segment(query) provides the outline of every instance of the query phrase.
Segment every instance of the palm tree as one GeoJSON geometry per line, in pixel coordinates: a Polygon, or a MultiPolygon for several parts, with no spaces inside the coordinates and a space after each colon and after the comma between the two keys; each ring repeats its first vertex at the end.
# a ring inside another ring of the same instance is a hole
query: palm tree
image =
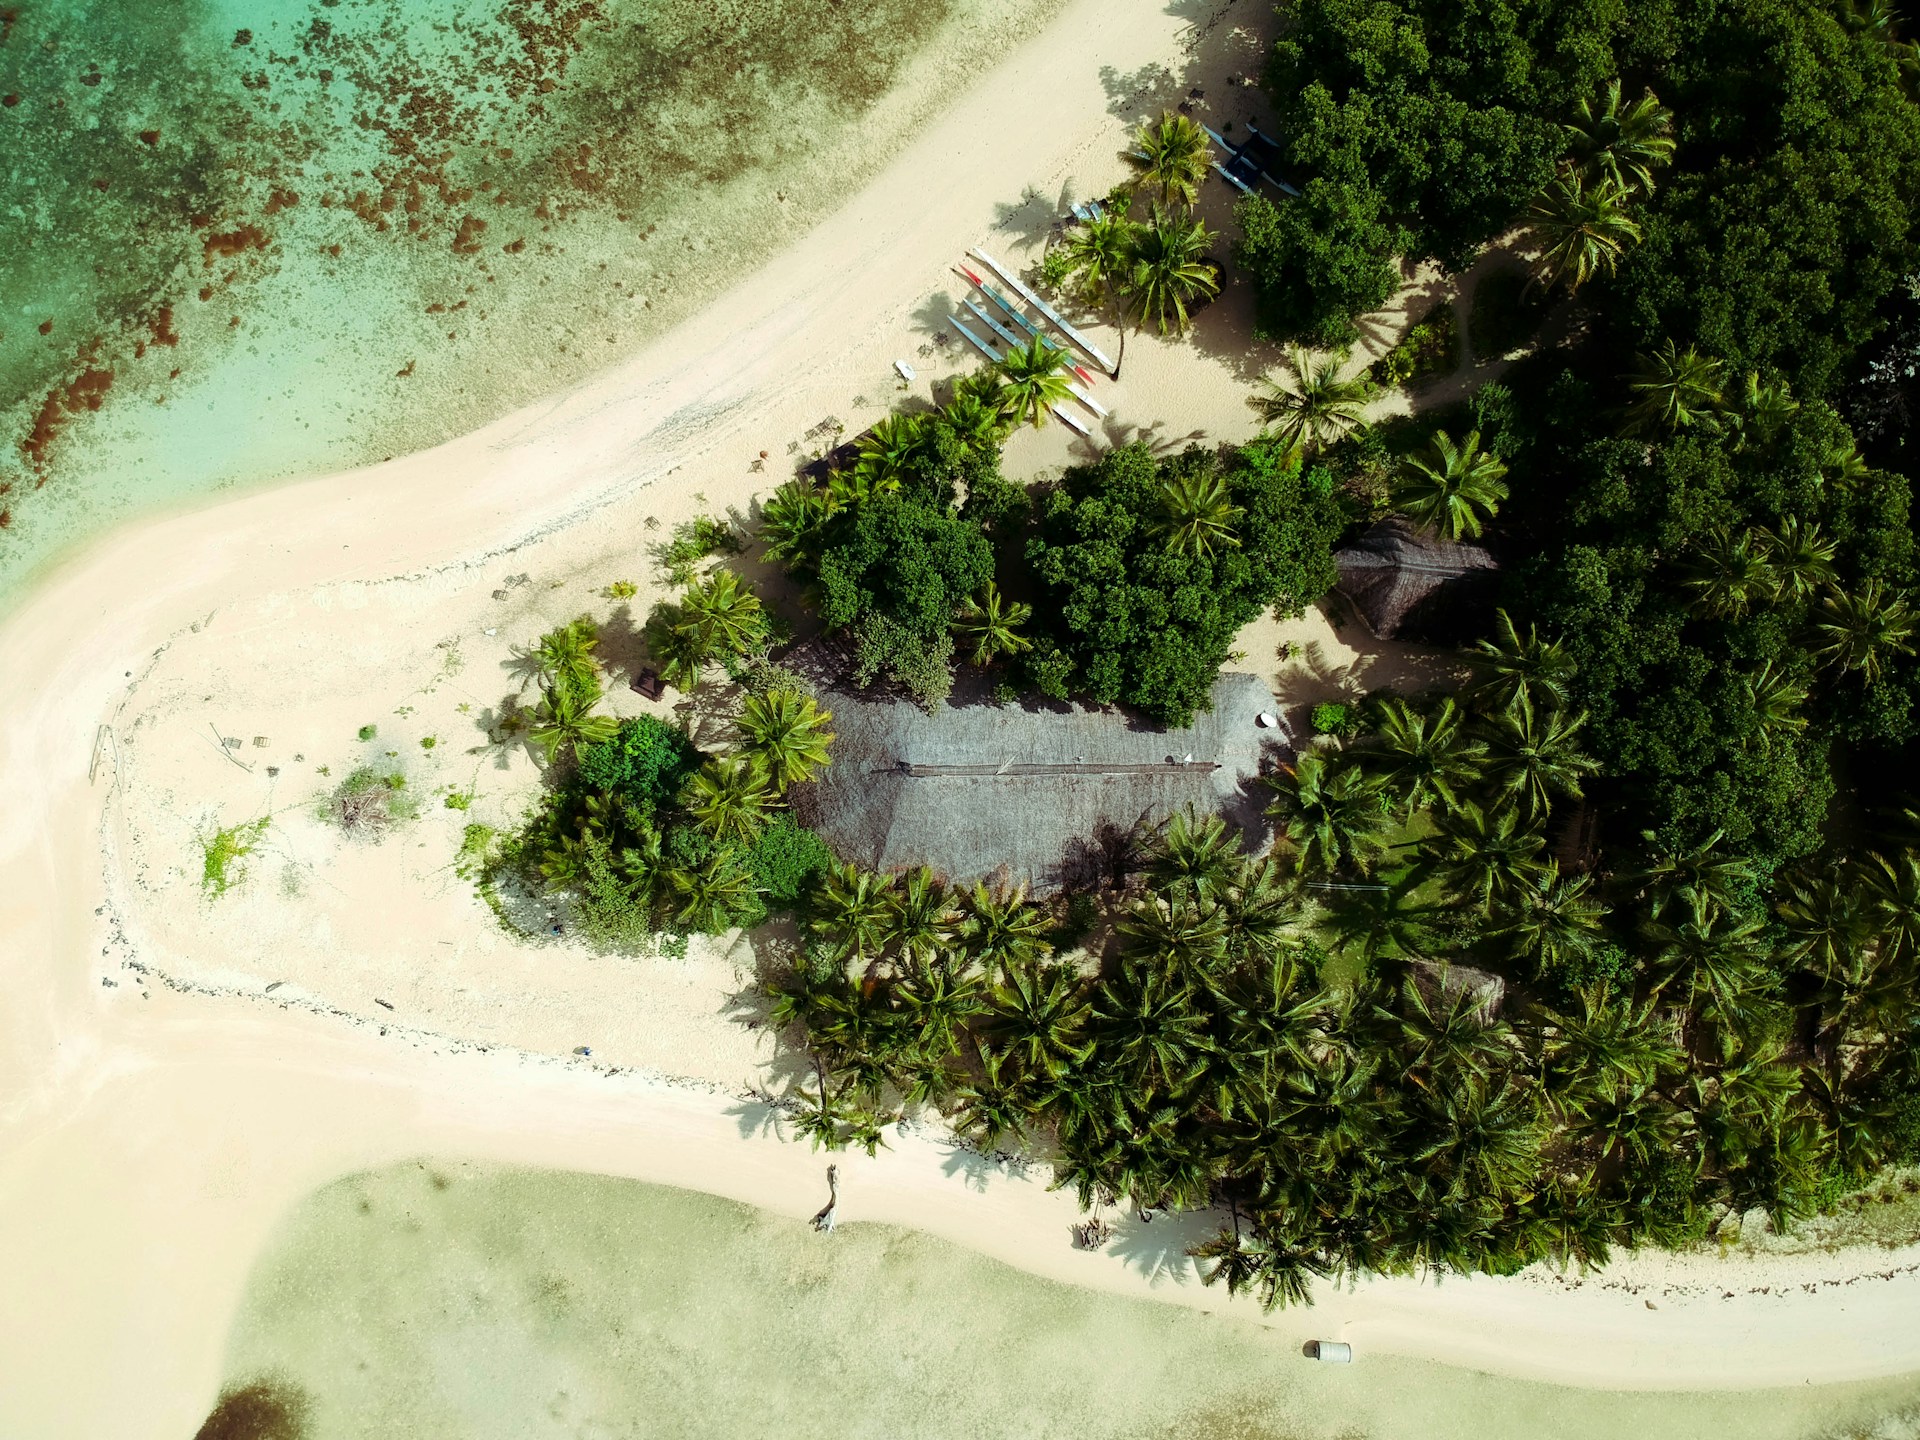
{"type": "Polygon", "coordinates": [[[1564,284],[1570,292],[1598,273],[1612,274],[1628,244],[1639,240],[1643,232],[1627,210],[1628,190],[1609,178],[1590,183],[1578,170],[1563,170],[1553,177],[1534,200],[1529,211],[1529,226],[1543,249],[1540,260],[1541,280],[1548,286],[1564,284]]]}
{"type": "Polygon", "coordinates": [[[1111,321],[1120,332],[1120,352],[1112,374],[1117,380],[1124,363],[1124,352],[1127,335],[1126,312],[1131,300],[1131,272],[1138,240],[1139,225],[1115,209],[1071,230],[1061,249],[1065,277],[1078,279],[1083,300],[1090,305],[1106,307],[1111,321]]]}
{"type": "Polygon", "coordinates": [[[1768,657],[1757,671],[1741,677],[1745,710],[1755,718],[1759,727],[1759,739],[1762,746],[1770,746],[1774,737],[1782,732],[1797,733],[1805,729],[1808,720],[1801,711],[1810,693],[1808,685],[1786,673],[1773,657],[1768,657]]]}
{"type": "Polygon", "coordinates": [[[1190,207],[1196,202],[1199,186],[1205,180],[1211,161],[1209,141],[1204,129],[1187,115],[1166,111],[1155,121],[1144,123],[1136,133],[1133,148],[1125,155],[1128,163],[1134,171],[1133,188],[1157,190],[1162,202],[1190,207]]]}
{"type": "Polygon", "coordinates": [[[836,508],[826,491],[804,478],[797,478],[780,486],[761,508],[760,531],[767,558],[786,567],[790,571],[804,575],[811,574],[818,561],[822,531],[836,508]]]}
{"type": "Polygon", "coordinates": [[[1205,1011],[1193,1003],[1193,993],[1176,970],[1134,956],[1123,959],[1119,974],[1097,986],[1092,1003],[1091,1027],[1099,1055],[1126,1079],[1135,1096],[1179,1096],[1204,1072],[1208,1048],[1205,1011]]]}
{"type": "Polygon", "coordinates": [[[858,442],[854,471],[872,487],[887,486],[895,489],[909,474],[924,452],[927,430],[926,422],[921,415],[893,413],[876,423],[858,442]]]}
{"type": "Polygon", "coordinates": [[[1646,927],[1654,951],[1652,961],[1655,994],[1675,984],[1695,1003],[1708,999],[1729,1017],[1742,1013],[1741,1001],[1750,992],[1768,982],[1763,961],[1762,920],[1702,906],[1689,909],[1677,923],[1657,922],[1646,927]]]}
{"type": "Polygon", "coordinates": [[[1023,346],[1013,346],[997,365],[1005,383],[1001,393],[1007,414],[1017,422],[1027,422],[1038,428],[1052,406],[1069,398],[1071,377],[1066,355],[1037,333],[1023,346]]]}
{"type": "Polygon", "coordinates": [[[1676,1046],[1671,1024],[1661,1019],[1654,999],[1636,1005],[1630,996],[1617,999],[1607,987],[1590,987],[1579,992],[1577,1010],[1549,1012],[1540,1052],[1544,1087],[1549,1096],[1565,1096],[1570,1109],[1577,1110],[1597,1098],[1608,1098],[1627,1088],[1654,1086],[1663,1074],[1680,1070],[1685,1058],[1676,1046]]]}
{"type": "Polygon", "coordinates": [[[1578,749],[1575,737],[1586,721],[1585,713],[1571,714],[1559,709],[1538,710],[1525,694],[1486,722],[1482,730],[1485,747],[1483,769],[1487,781],[1505,801],[1515,803],[1526,816],[1540,819],[1548,813],[1553,795],[1582,799],[1581,776],[1598,772],[1598,763],[1578,749]]]}
{"type": "Polygon", "coordinates": [[[1487,938],[1503,942],[1515,957],[1531,957],[1541,972],[1559,971],[1593,950],[1600,937],[1600,927],[1607,909],[1592,892],[1592,879],[1583,875],[1563,876],[1552,859],[1497,912],[1487,938]]]}
{"type": "Polygon", "coordinates": [[[677,922],[696,931],[711,933],[726,929],[735,923],[735,917],[753,901],[756,892],[752,876],[731,852],[723,851],[712,856],[695,870],[670,870],[668,883],[678,907],[675,912],[677,922]]]}
{"type": "Polygon", "coordinates": [[[809,928],[824,939],[835,958],[852,957],[857,967],[864,968],[867,959],[880,953],[895,920],[890,900],[891,880],[846,862],[833,870],[816,898],[809,928]]]}
{"type": "Polygon", "coordinates": [[[1844,970],[1848,957],[1870,946],[1875,937],[1875,908],[1868,892],[1851,877],[1824,873],[1792,877],[1785,884],[1774,909],[1789,938],[1779,951],[1780,960],[1824,979],[1844,970]]]}
{"type": "Polygon", "coordinates": [[[1498,907],[1512,907],[1522,902],[1528,890],[1536,885],[1545,867],[1542,855],[1546,844],[1537,829],[1526,826],[1514,808],[1491,812],[1469,806],[1437,819],[1437,834],[1422,842],[1422,852],[1449,892],[1474,901],[1489,915],[1498,907]]]}
{"type": "Polygon", "coordinates": [[[1647,900],[1647,919],[1659,922],[1670,910],[1723,912],[1734,908],[1757,879],[1752,862],[1742,857],[1721,855],[1717,849],[1725,834],[1717,830],[1696,846],[1679,850],[1660,841],[1654,831],[1642,831],[1642,839],[1650,846],[1646,863],[1622,877],[1627,890],[1647,900]]]}
{"type": "Polygon", "coordinates": [[[1267,380],[1268,392],[1250,402],[1275,435],[1293,446],[1305,449],[1330,446],[1363,422],[1365,408],[1375,394],[1373,383],[1364,369],[1343,380],[1339,374],[1343,356],[1325,355],[1315,362],[1304,348],[1295,345],[1288,355],[1293,384],[1289,387],[1274,379],[1267,380]]]}
{"type": "Polygon", "coordinates": [[[1480,450],[1480,436],[1476,429],[1457,445],[1445,431],[1434,432],[1427,453],[1405,457],[1401,475],[1392,488],[1391,504],[1418,526],[1435,531],[1450,542],[1481,534],[1484,521],[1492,518],[1509,492],[1505,480],[1507,468],[1494,452],[1480,450]]]}
{"type": "Polygon", "coordinates": [[[598,687],[602,669],[594,652],[598,639],[598,625],[589,615],[582,615],[565,625],[545,633],[531,650],[525,652],[522,658],[540,677],[544,688],[574,686],[583,690],[598,687]]]}
{"type": "Polygon", "coordinates": [[[1575,121],[1566,125],[1570,159],[1588,179],[1608,181],[1623,190],[1636,186],[1645,194],[1654,189],[1653,170],[1671,162],[1676,143],[1672,135],[1672,115],[1650,91],[1623,107],[1619,78],[1609,81],[1600,106],[1583,97],[1575,105],[1575,121]]]}
{"type": "Polygon", "coordinates": [[[1465,713],[1452,697],[1445,697],[1426,710],[1393,696],[1376,705],[1374,746],[1361,754],[1361,760],[1399,797],[1406,816],[1438,804],[1452,810],[1459,804],[1456,791],[1479,777],[1485,746],[1468,735],[1465,713]]]}
{"type": "Polygon", "coordinates": [[[1738,448],[1744,448],[1750,439],[1764,446],[1770,446],[1800,405],[1792,396],[1787,381],[1779,376],[1765,378],[1756,370],[1745,375],[1739,410],[1730,417],[1738,432],[1738,448]]]}
{"type": "Polygon", "coordinates": [[[1432,919],[1446,908],[1417,898],[1424,882],[1418,872],[1404,872],[1387,878],[1384,884],[1351,890],[1330,892],[1326,902],[1329,909],[1321,925],[1332,948],[1343,953],[1355,953],[1372,965],[1375,961],[1420,958],[1432,953],[1435,937],[1432,919]]]}
{"type": "Polygon", "coordinates": [[[1130,950],[1159,962],[1184,966],[1202,974],[1211,970],[1226,956],[1227,920],[1222,907],[1188,898],[1163,899],[1150,895],[1139,899],[1117,928],[1130,950]]]}
{"type": "Polygon", "coordinates": [[[1822,535],[1817,522],[1803,521],[1798,515],[1787,515],[1772,530],[1761,529],[1756,534],[1772,561],[1781,593],[1796,599],[1806,599],[1822,587],[1835,584],[1837,577],[1833,562],[1837,551],[1835,544],[1822,535]]]}
{"type": "Polygon", "coordinates": [[[1382,787],[1353,764],[1333,765],[1317,750],[1301,754],[1290,770],[1284,767],[1270,783],[1279,796],[1267,814],[1279,822],[1282,837],[1310,872],[1328,876],[1348,866],[1365,874],[1386,845],[1382,836],[1388,801],[1382,787]]]}
{"type": "Polygon", "coordinates": [[[613,718],[590,713],[603,697],[598,682],[582,685],[577,682],[564,681],[543,687],[543,697],[529,735],[534,744],[539,745],[549,765],[563,747],[577,748],[611,739],[618,731],[618,722],[613,718]]]}
{"type": "Polygon", "coordinates": [[[1226,479],[1210,464],[1203,467],[1181,466],[1160,483],[1160,512],[1155,529],[1170,551],[1203,559],[1211,557],[1215,546],[1234,548],[1240,543],[1233,529],[1244,513],[1234,502],[1226,479]]]}
{"type": "Polygon", "coordinates": [[[1523,641],[1509,613],[1499,610],[1495,637],[1478,641],[1467,659],[1479,676],[1469,693],[1491,707],[1504,709],[1523,697],[1547,706],[1559,706],[1567,703],[1577,666],[1561,640],[1541,641],[1536,627],[1532,625],[1523,641]]]}
{"type": "Polygon", "coordinates": [[[1189,321],[1189,306],[1212,298],[1219,293],[1219,270],[1206,256],[1214,236],[1200,220],[1187,216],[1169,215],[1156,211],[1148,223],[1136,231],[1125,288],[1130,306],[1139,316],[1142,324],[1150,317],[1161,335],[1184,331],[1189,321]]]}
{"type": "Polygon", "coordinates": [[[1176,813],[1149,853],[1146,868],[1159,891],[1172,897],[1191,896],[1205,901],[1220,897],[1240,875],[1240,841],[1217,813],[1200,820],[1190,811],[1176,813]]]}
{"type": "Polygon", "coordinates": [[[985,666],[998,656],[1018,654],[1031,648],[1031,641],[1018,630],[1030,619],[1033,607],[1022,602],[1009,602],[1004,599],[994,580],[989,579],[980,594],[960,611],[954,628],[962,643],[971,647],[970,661],[977,666],[985,666]]]}
{"type": "Polygon", "coordinates": [[[1003,967],[1003,980],[991,993],[981,1031],[995,1055],[1011,1061],[1021,1074],[1056,1080],[1074,1067],[1085,1064],[1094,1049],[1084,1034],[1091,1010],[1073,966],[1061,964],[1047,966],[1025,964],[1003,967]]]}
{"type": "Polygon", "coordinates": [[[1723,529],[1707,535],[1685,570],[1681,586],[1691,594],[1694,612],[1721,619],[1741,619],[1754,604],[1772,600],[1778,593],[1781,580],[1769,555],[1753,530],[1734,533],[1723,529]]]}
{"type": "Polygon", "coordinates": [[[1878,679],[1894,656],[1913,654],[1915,632],[1920,623],[1902,595],[1889,591],[1878,578],[1864,582],[1857,591],[1837,590],[1829,593],[1817,610],[1813,626],[1814,636],[1813,653],[1827,664],[1844,671],[1859,671],[1869,685],[1878,679]]]}
{"type": "Polygon", "coordinates": [[[969,956],[986,967],[1010,967],[1036,962],[1052,950],[1045,937],[1047,925],[1044,913],[1027,901],[1023,887],[999,893],[980,881],[963,898],[964,920],[961,929],[969,956]]]}
{"type": "Polygon", "coordinates": [[[946,888],[929,868],[922,866],[909,873],[887,899],[891,909],[886,942],[916,966],[932,966],[946,957],[955,939],[959,917],[946,888]]]}
{"type": "Polygon", "coordinates": [[[689,587],[678,603],[660,604],[649,618],[645,632],[649,649],[668,681],[685,690],[697,683],[702,666],[723,655],[744,656],[766,639],[766,618],[760,600],[733,572],[721,569],[689,587]]]}
{"type": "Polygon", "coordinates": [[[749,841],[759,833],[775,800],[776,789],[760,760],[747,754],[716,757],[688,778],[681,801],[697,821],[718,839],[749,841]]]}
{"type": "Polygon", "coordinates": [[[971,454],[982,455],[997,451],[1007,437],[1009,426],[1000,393],[1002,383],[997,371],[984,371],[991,387],[965,387],[957,383],[947,405],[935,416],[933,430],[971,454]]]}
{"type": "Polygon", "coordinates": [[[810,779],[817,769],[830,763],[829,748],[835,737],[827,728],[833,717],[812,697],[785,688],[747,698],[736,722],[748,752],[758,760],[777,791],[810,779]]]}
{"type": "Polygon", "coordinates": [[[1706,431],[1717,431],[1722,424],[1720,410],[1724,400],[1721,384],[1724,368],[1720,362],[1702,355],[1692,345],[1682,353],[1669,338],[1651,355],[1637,355],[1637,369],[1625,378],[1632,398],[1626,410],[1625,433],[1636,434],[1657,430],[1671,432],[1697,427],[1706,431]]]}

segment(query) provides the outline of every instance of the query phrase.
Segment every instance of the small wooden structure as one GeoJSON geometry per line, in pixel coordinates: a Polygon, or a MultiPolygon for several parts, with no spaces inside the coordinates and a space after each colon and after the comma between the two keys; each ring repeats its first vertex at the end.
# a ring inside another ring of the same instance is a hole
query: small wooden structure
{"type": "Polygon", "coordinates": [[[658,700],[664,692],[664,683],[658,673],[653,668],[646,668],[637,672],[630,681],[630,688],[647,700],[658,700]]]}

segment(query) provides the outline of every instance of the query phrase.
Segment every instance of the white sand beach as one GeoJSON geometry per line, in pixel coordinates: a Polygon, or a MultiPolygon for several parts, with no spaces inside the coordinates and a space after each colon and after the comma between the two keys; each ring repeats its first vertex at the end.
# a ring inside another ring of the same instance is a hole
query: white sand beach
{"type": "MultiPolygon", "coordinates": [[[[1098,194],[1117,179],[1127,123],[1202,78],[1215,116],[1237,113],[1224,76],[1257,70],[1249,0],[1194,7],[1073,0],[1047,30],[964,95],[848,206],[691,322],[613,372],[434,450],[141,523],[96,544],[53,574],[0,628],[0,1141],[0,1436],[181,1437],[207,1413],[249,1265],[301,1197],[351,1171],[421,1155],[587,1170],[694,1188],[798,1216],[819,1207],[825,1157],[789,1140],[754,1091],[780,1085],[769,1038],[735,1018],[755,960],[745,945],[632,961],[514,940],[452,869],[466,823],[510,823],[536,786],[532,759],[486,738],[511,679],[510,647],[583,610],[636,625],[661,589],[646,547],[695,514],[749,510],[837,420],[851,436],[900,399],[891,363],[910,360],[918,396],[971,359],[933,338],[961,285],[950,268],[974,244],[1024,261],[1067,196],[1098,194]],[[355,764],[390,751],[423,803],[422,817],[376,846],[352,846],[314,818],[314,801],[355,764]],[[273,821],[240,886],[216,900],[201,893],[199,835],[263,815],[273,821]],[[475,793],[470,812],[443,806],[448,790],[475,793]],[[600,593],[619,579],[640,587],[621,603],[600,593]]],[[[1565,1384],[1652,1390],[1798,1386],[1920,1372],[1920,1250],[1857,1248],[1789,1256],[1635,1256],[1601,1274],[1367,1283],[1271,1319],[1280,1332],[1565,1384]]],[[[1207,1219],[1129,1222],[1107,1253],[1071,1248],[1072,1196],[915,1129],[875,1157],[841,1156],[845,1218],[915,1226],[1042,1276],[1197,1307],[1226,1307],[1181,1255],[1207,1219]]],[[[1187,345],[1131,340],[1123,383],[1100,385],[1113,439],[1232,441],[1252,434],[1250,346],[1229,293],[1187,345]]],[[[1432,658],[1357,650],[1317,612],[1293,626],[1250,629],[1242,663],[1303,704],[1368,675],[1417,681],[1432,658]]],[[[1091,451],[1056,425],[1013,441],[1006,471],[1025,479],[1091,451]]]]}

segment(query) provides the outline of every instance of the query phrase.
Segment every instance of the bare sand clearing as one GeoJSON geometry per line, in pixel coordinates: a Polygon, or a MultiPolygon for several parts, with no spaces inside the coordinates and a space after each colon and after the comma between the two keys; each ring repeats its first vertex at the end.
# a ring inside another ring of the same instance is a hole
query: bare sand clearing
{"type": "MultiPolygon", "coordinates": [[[[920,368],[913,393],[970,362],[932,339],[958,289],[948,268],[970,242],[1029,256],[1067,194],[1098,193],[1116,178],[1124,118],[1203,77],[1218,120],[1237,113],[1218,77],[1255,68],[1254,36],[1233,27],[1234,0],[1190,24],[1151,5],[1074,0],[1055,25],[970,92],[842,212],[700,317],[616,372],[434,451],[139,525],[78,556],[0,629],[0,951],[6,963],[0,1046],[0,1433],[10,1436],[180,1436],[207,1411],[247,1268],[281,1218],[313,1188],[352,1170],[423,1154],[589,1170],[691,1187],[799,1216],[818,1206],[822,1158],[786,1141],[753,1090],[783,1083],[765,1035],[733,1019],[757,959],[746,946],[703,948],[685,960],[622,960],[510,939],[452,870],[465,824],[510,822],[537,783],[530,759],[485,737],[512,685],[509,645],[581,610],[614,611],[596,592],[621,578],[643,585],[610,631],[617,673],[658,583],[643,549],[691,514],[750,506],[836,418],[851,434],[897,400],[892,359],[920,368]],[[403,768],[423,816],[376,846],[350,845],[314,817],[315,801],[355,765],[371,761],[403,768]],[[272,822],[239,887],[216,901],[200,894],[198,835],[264,815],[272,822]],[[468,812],[445,808],[447,791],[476,794],[468,812]]],[[[1702,1389],[1838,1381],[1920,1370],[1920,1255],[1846,1250],[1787,1260],[1645,1257],[1583,1281],[1551,1275],[1368,1284],[1274,1320],[1284,1333],[1594,1387],[1702,1389]]],[[[916,1130],[876,1158],[842,1157],[847,1216],[917,1226],[1030,1271],[1101,1289],[1219,1308],[1181,1254],[1204,1218],[1127,1226],[1109,1254],[1071,1250],[1072,1198],[916,1130]]],[[[1253,429],[1244,398],[1260,366],[1231,293],[1187,346],[1133,341],[1124,383],[1099,387],[1115,414],[1107,438],[1238,440],[1253,429]]],[[[1301,705],[1358,682],[1421,682],[1438,660],[1353,646],[1316,614],[1290,628],[1252,627],[1244,660],[1301,705]]],[[[1055,426],[1010,446],[1008,473],[1030,477],[1087,449],[1055,426]]]]}

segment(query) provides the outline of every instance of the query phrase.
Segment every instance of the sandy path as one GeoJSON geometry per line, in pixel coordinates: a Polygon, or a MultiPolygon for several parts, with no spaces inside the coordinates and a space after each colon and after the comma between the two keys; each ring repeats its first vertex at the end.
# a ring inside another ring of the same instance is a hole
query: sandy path
{"type": "MultiPolygon", "coordinates": [[[[422,1153],[591,1169],[696,1187],[800,1215],[818,1206],[822,1159],[772,1133],[764,1113],[719,1094],[604,1075],[500,1048],[481,1054],[248,1002],[104,985],[115,940],[105,906],[126,914],[129,817],[107,798],[147,739],[109,747],[87,780],[98,725],[148,703],[148,676],[225,695],[303,668],[314,646],[374,654],[405,683],[417,610],[382,611],[368,596],[462,592],[474,634],[502,569],[578,569],[637,537],[639,516],[674,517],[763,488],[748,462],[831,413],[861,424],[890,400],[887,363],[928,333],[927,298],[965,242],[1014,243],[1029,207],[999,205],[1026,184],[1051,194],[1077,174],[1108,183],[1117,130],[1102,77],[1180,59],[1184,22],[1154,6],[1075,0],[1054,27],[975,89],[844,211],[682,330],[610,375],[435,451],[145,524],[98,544],[54,576],[0,631],[0,974],[0,1436],[160,1436],[190,1434],[218,1383],[225,1333],[248,1266],[274,1224],[306,1192],[348,1170],[422,1153]]],[[[1849,1379],[1920,1370],[1920,1280],[1898,1254],[1770,1268],[1769,1294],[1720,1299],[1720,1277],[1754,1272],[1704,1261],[1655,1261],[1561,1295],[1551,1279],[1372,1284],[1280,1322],[1291,1334],[1342,1334],[1365,1346],[1582,1384],[1709,1388],[1849,1379]],[[1660,1310],[1623,1287],[1658,1286],[1660,1310]]],[[[848,1159],[847,1217],[914,1224],[1037,1272],[1098,1287],[1212,1306],[1177,1256],[1191,1234],[1168,1222],[1127,1230],[1111,1255],[1080,1255],[1064,1242],[1073,1202],[923,1138],[902,1137],[877,1160],[848,1159]]],[[[1134,342],[1115,413],[1158,437],[1244,435],[1246,373],[1221,347],[1207,354],[1134,342]]],[[[1025,475],[1068,454],[1058,430],[1016,441],[1008,469],[1025,475]]],[[[196,928],[189,906],[177,934],[128,937],[145,962],[166,967],[196,928]]],[[[351,728],[356,698],[304,701],[330,726],[351,728]]],[[[418,915],[374,909],[369,928],[405,932],[418,915]]]]}

